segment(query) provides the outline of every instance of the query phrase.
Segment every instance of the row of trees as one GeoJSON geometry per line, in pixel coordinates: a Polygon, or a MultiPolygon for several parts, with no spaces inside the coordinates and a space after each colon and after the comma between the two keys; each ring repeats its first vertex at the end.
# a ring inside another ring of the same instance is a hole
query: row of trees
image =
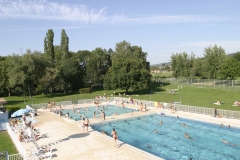
{"type": "Polygon", "coordinates": [[[146,61],[147,53],[142,51],[141,47],[137,46],[131,46],[131,44],[125,41],[120,42],[116,44],[115,50],[109,49],[109,50],[98,48],[92,51],[85,50],[81,50],[77,52],[73,52],[69,51],[69,39],[64,29],[62,30],[61,37],[61,41],[60,45],[54,45],[54,31],[49,29],[44,40],[44,53],[36,51],[27,50],[25,54],[21,55],[14,54],[6,57],[0,57],[0,93],[6,95],[7,93],[10,97],[11,93],[33,96],[31,95],[37,92],[41,92],[47,94],[51,93],[54,91],[64,91],[64,92],[76,90],[85,87],[104,87],[105,89],[114,90],[118,88],[125,89],[126,93],[130,88],[134,89],[141,88],[149,88],[151,78],[149,62],[146,61]]]}
{"type": "Polygon", "coordinates": [[[230,79],[232,80],[240,76],[240,52],[235,53],[237,54],[231,55],[227,55],[222,47],[218,47],[217,45],[213,46],[212,48],[212,46],[205,48],[204,53],[204,57],[202,58],[196,58],[194,54],[193,53],[189,55],[185,52],[181,53],[172,54],[171,59],[171,69],[173,73],[173,77],[183,77],[187,78],[194,77],[202,78],[217,79],[230,79]]]}

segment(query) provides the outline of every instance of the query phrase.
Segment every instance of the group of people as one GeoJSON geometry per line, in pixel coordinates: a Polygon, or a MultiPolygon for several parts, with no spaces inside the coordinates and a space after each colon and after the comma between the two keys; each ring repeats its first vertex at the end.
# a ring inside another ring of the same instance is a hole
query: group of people
{"type": "Polygon", "coordinates": [[[18,138],[20,142],[24,142],[25,139],[35,138],[37,140],[41,138],[41,137],[45,137],[45,134],[40,134],[38,130],[37,132],[37,129],[33,126],[32,121],[28,121],[26,120],[26,116],[24,115],[22,115],[22,120],[14,118],[15,119],[11,118],[9,119],[9,123],[11,127],[14,131],[15,133],[19,133],[19,134],[18,138]]]}
{"type": "Polygon", "coordinates": [[[140,109],[139,108],[140,112],[144,112],[148,110],[147,109],[146,103],[144,106],[142,102],[140,102],[140,107],[139,105],[140,109]]]}
{"type": "Polygon", "coordinates": [[[85,117],[81,117],[82,119],[82,124],[81,124],[83,131],[83,133],[88,133],[88,127],[91,126],[90,123],[89,119],[87,118],[89,117],[83,118],[85,117]]]}

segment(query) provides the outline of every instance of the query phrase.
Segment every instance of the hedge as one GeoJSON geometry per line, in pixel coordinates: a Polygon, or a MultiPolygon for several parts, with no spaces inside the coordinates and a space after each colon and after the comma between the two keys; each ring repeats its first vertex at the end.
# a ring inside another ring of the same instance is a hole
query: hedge
{"type": "Polygon", "coordinates": [[[79,88],[79,93],[82,94],[90,94],[91,92],[91,88],[81,88],[80,90],[79,88]]]}

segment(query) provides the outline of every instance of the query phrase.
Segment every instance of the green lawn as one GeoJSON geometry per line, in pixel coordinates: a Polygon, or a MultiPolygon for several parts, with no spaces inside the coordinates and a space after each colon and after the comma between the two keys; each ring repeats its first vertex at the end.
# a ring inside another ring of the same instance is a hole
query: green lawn
{"type": "Polygon", "coordinates": [[[8,151],[8,154],[14,154],[18,153],[12,141],[11,140],[10,136],[8,135],[7,131],[0,131],[0,151],[8,151]]]}
{"type": "MultiPolygon", "coordinates": [[[[138,99],[165,102],[175,101],[179,102],[181,98],[182,104],[187,105],[195,106],[212,108],[216,108],[230,110],[240,111],[240,107],[232,106],[235,100],[240,100],[239,92],[228,91],[216,89],[190,87],[184,86],[184,88],[177,91],[176,90],[176,94],[167,93],[167,89],[177,89],[177,85],[172,85],[166,84],[162,87],[158,84],[151,84],[151,88],[154,92],[150,94],[150,89],[138,90],[133,91],[129,91],[129,95],[133,98],[138,99]],[[211,104],[219,99],[226,104],[219,106],[211,104]]],[[[74,92],[65,94],[61,93],[56,93],[51,96],[46,97],[45,95],[34,95],[32,100],[28,97],[15,96],[9,97],[5,97],[8,103],[4,106],[11,107],[19,107],[24,108],[26,104],[30,104],[33,102],[34,104],[51,102],[53,101],[57,102],[62,101],[74,101],[82,99],[88,99],[95,98],[96,95],[103,95],[104,91],[109,97],[114,91],[107,90],[97,90],[99,91],[94,91],[90,94],[79,94],[78,92],[74,92]]],[[[119,92],[124,93],[124,90],[116,90],[116,96],[119,92]]]]}

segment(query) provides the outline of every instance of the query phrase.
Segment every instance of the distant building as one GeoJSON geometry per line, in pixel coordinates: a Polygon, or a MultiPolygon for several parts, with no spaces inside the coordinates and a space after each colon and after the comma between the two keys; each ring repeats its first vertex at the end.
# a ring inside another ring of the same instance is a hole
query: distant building
{"type": "Polygon", "coordinates": [[[160,73],[160,70],[151,70],[151,73],[160,73]]]}

